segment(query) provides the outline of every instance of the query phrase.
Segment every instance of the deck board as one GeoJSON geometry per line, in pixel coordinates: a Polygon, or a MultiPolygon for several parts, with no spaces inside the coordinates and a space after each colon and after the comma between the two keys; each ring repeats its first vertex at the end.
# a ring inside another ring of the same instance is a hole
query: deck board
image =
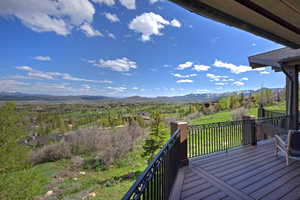
{"type": "Polygon", "coordinates": [[[270,143],[253,146],[245,146],[235,150],[206,157],[192,158],[189,164],[185,169],[185,172],[180,199],[187,200],[193,199],[198,200],[202,199],[207,200],[221,200],[244,199],[253,200],[257,199],[268,200],[278,200],[276,199],[293,200],[300,199],[300,161],[291,160],[290,165],[286,166],[284,157],[275,157],[274,152],[274,145],[270,143]]]}

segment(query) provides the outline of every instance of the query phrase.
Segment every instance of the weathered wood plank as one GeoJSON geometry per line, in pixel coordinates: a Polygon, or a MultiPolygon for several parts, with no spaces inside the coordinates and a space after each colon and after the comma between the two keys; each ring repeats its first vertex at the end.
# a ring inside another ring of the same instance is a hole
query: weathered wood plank
{"type": "MultiPolygon", "coordinates": [[[[269,177],[264,179],[264,181],[261,181],[253,185],[256,185],[256,190],[251,190],[251,196],[255,198],[255,199],[259,199],[266,195],[267,194],[275,190],[280,186],[291,179],[292,179],[300,175],[300,171],[295,169],[293,170],[292,170],[286,174],[282,175],[281,177],[277,177],[277,179],[273,178],[274,176],[269,177]]],[[[248,188],[245,189],[249,192],[248,188]]],[[[243,191],[245,191],[244,189],[243,191]]]]}
{"type": "Polygon", "coordinates": [[[300,185],[300,175],[294,178],[289,180],[288,182],[284,183],[270,193],[269,193],[262,198],[262,200],[276,199],[280,199],[287,194],[288,194],[299,185],[300,185]]]}
{"type": "Polygon", "coordinates": [[[299,200],[300,198],[300,185],[296,185],[298,186],[296,187],[291,191],[287,194],[280,199],[282,200],[299,200]]]}
{"type": "Polygon", "coordinates": [[[218,187],[220,190],[229,195],[234,199],[241,200],[248,200],[253,199],[246,195],[242,192],[238,190],[237,190],[211,174],[208,173],[204,170],[200,168],[192,168],[192,170],[196,173],[197,173],[209,182],[216,187],[218,187]]]}

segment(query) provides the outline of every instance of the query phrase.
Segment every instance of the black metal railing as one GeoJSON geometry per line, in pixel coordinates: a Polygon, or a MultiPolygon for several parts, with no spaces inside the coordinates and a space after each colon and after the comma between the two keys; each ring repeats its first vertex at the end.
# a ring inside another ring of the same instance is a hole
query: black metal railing
{"type": "Polygon", "coordinates": [[[257,120],[257,124],[258,123],[264,126],[265,132],[271,132],[267,135],[272,137],[275,134],[282,135],[287,134],[288,130],[288,124],[290,117],[291,116],[286,115],[282,115],[280,116],[265,118],[261,118],[257,120]]]}
{"type": "Polygon", "coordinates": [[[286,116],[286,113],[284,111],[272,110],[265,110],[265,113],[264,118],[270,118],[277,117],[286,116]]]}
{"type": "Polygon", "coordinates": [[[180,166],[179,159],[178,155],[180,150],[180,131],[178,128],[176,131],[155,157],[145,170],[139,177],[133,185],[122,199],[125,200],[161,200],[168,199],[169,197],[178,172],[180,166]]]}
{"type": "Polygon", "coordinates": [[[281,110],[269,110],[265,109],[262,105],[258,108],[258,116],[259,120],[261,118],[271,118],[275,117],[286,116],[286,112],[281,110]]]}
{"type": "Polygon", "coordinates": [[[206,155],[217,152],[226,151],[229,149],[243,145],[251,144],[252,140],[251,130],[253,130],[253,126],[255,126],[255,120],[240,120],[238,121],[232,121],[213,123],[207,124],[193,125],[189,126],[188,142],[188,157],[193,157],[206,155]]]}

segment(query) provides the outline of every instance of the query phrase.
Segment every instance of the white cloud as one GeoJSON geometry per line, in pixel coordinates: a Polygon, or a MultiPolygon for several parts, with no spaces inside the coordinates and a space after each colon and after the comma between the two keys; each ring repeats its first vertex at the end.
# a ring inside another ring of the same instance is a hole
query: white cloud
{"type": "Polygon", "coordinates": [[[52,59],[48,56],[37,56],[33,58],[33,59],[41,61],[49,61],[52,59]]]}
{"type": "Polygon", "coordinates": [[[186,79],[181,79],[183,80],[178,80],[175,82],[180,83],[192,83],[193,81],[194,80],[186,79]]]}
{"type": "Polygon", "coordinates": [[[108,32],[108,37],[113,38],[111,39],[116,39],[116,36],[112,33],[108,32]]]}
{"type": "Polygon", "coordinates": [[[214,75],[216,74],[207,73],[206,76],[207,77],[213,81],[221,81],[221,79],[227,79],[228,77],[228,76],[214,75]]]}
{"type": "Polygon", "coordinates": [[[210,67],[211,66],[201,65],[194,65],[194,68],[193,69],[197,71],[207,71],[210,67]]]}
{"type": "Polygon", "coordinates": [[[83,30],[86,36],[89,37],[103,36],[102,33],[101,33],[97,30],[93,29],[93,28],[90,24],[86,23],[84,24],[79,28],[82,30],[83,30]]]}
{"type": "Polygon", "coordinates": [[[16,75],[12,76],[12,78],[19,79],[24,79],[43,80],[59,80],[78,81],[84,82],[99,83],[112,83],[112,81],[106,80],[93,80],[75,77],[67,73],[53,72],[46,72],[38,70],[32,69],[31,67],[27,66],[19,66],[15,69],[26,71],[28,71],[27,76],[22,76],[16,75]]]}
{"type": "Polygon", "coordinates": [[[85,84],[81,86],[81,89],[86,90],[90,90],[91,88],[92,87],[86,84],[85,84]]]}
{"type": "Polygon", "coordinates": [[[38,79],[49,80],[53,80],[55,79],[54,76],[49,73],[45,72],[38,71],[34,71],[32,72],[28,72],[28,76],[33,78],[34,79],[38,79]]]}
{"type": "Polygon", "coordinates": [[[216,82],[215,85],[223,86],[227,84],[227,83],[220,82],[216,82]]]}
{"type": "Polygon", "coordinates": [[[33,69],[31,67],[27,66],[17,66],[16,69],[21,70],[28,71],[32,71],[33,69]]]}
{"type": "Polygon", "coordinates": [[[112,6],[115,5],[115,0],[92,0],[93,2],[98,3],[102,3],[108,6],[112,6]]]}
{"type": "Polygon", "coordinates": [[[210,91],[206,89],[198,89],[194,92],[200,94],[207,93],[210,91]]]}
{"type": "Polygon", "coordinates": [[[181,27],[181,23],[176,19],[174,19],[169,23],[173,26],[179,28],[181,27]]]}
{"type": "Polygon", "coordinates": [[[0,15],[7,16],[12,16],[17,18],[27,27],[37,32],[50,32],[52,31],[59,35],[65,36],[69,34],[72,29],[81,27],[84,23],[91,24],[95,13],[95,9],[93,5],[90,1],[84,0],[59,0],[61,1],[45,0],[41,1],[35,0],[28,0],[24,1],[14,0],[0,0],[0,15]]]}
{"type": "Polygon", "coordinates": [[[159,36],[163,34],[159,31],[162,29],[167,25],[170,25],[170,22],[159,15],[152,12],[148,12],[150,13],[143,13],[143,14],[136,17],[131,21],[129,25],[129,29],[142,34],[141,39],[143,41],[148,41],[150,40],[152,35],[156,35],[159,36]]]}
{"type": "Polygon", "coordinates": [[[246,81],[250,80],[246,77],[244,77],[239,80],[241,81],[246,81]]]}
{"type": "Polygon", "coordinates": [[[249,66],[240,65],[238,66],[231,63],[229,63],[223,62],[219,60],[215,60],[214,64],[212,64],[216,67],[218,67],[228,69],[232,72],[230,73],[238,74],[250,71],[253,69],[249,66]]]}
{"type": "Polygon", "coordinates": [[[124,87],[109,87],[111,86],[107,87],[107,89],[113,90],[118,92],[122,92],[128,89],[124,87]]]}
{"type": "Polygon", "coordinates": [[[137,67],[137,63],[125,57],[122,58],[113,60],[106,60],[100,59],[98,63],[96,60],[89,60],[87,61],[95,66],[102,68],[106,68],[110,69],[114,71],[122,72],[126,72],[132,69],[136,69],[137,67]]]}
{"type": "Polygon", "coordinates": [[[252,70],[256,71],[262,71],[266,70],[266,67],[263,67],[254,69],[252,70]]]}
{"type": "Polygon", "coordinates": [[[192,67],[193,63],[189,61],[185,62],[185,63],[178,65],[179,66],[175,69],[180,70],[184,70],[184,69],[192,67]]]}
{"type": "MultiPolygon", "coordinates": [[[[135,0],[119,0],[119,1],[121,4],[122,5],[128,9],[136,9],[136,5],[135,0]]],[[[112,6],[116,4],[115,3],[118,1],[116,0],[91,0],[96,3],[100,3],[104,4],[108,6],[112,6]]]]}
{"type": "Polygon", "coordinates": [[[237,81],[233,82],[233,85],[238,86],[243,86],[244,84],[244,83],[240,81],[237,81]]]}
{"type": "Polygon", "coordinates": [[[197,74],[192,74],[184,75],[177,73],[173,74],[172,75],[178,78],[188,78],[197,76],[197,74]]]}
{"type": "Polygon", "coordinates": [[[271,73],[267,71],[261,71],[260,74],[264,75],[269,74],[271,73]]]}
{"type": "Polygon", "coordinates": [[[116,14],[108,13],[104,13],[105,16],[109,21],[114,22],[119,22],[120,20],[116,14]]]}
{"type": "Polygon", "coordinates": [[[128,9],[136,9],[135,0],[119,0],[121,4],[127,8],[128,9]]]}
{"type": "Polygon", "coordinates": [[[138,87],[134,87],[131,89],[135,90],[139,90],[139,88],[138,87]]]}
{"type": "Polygon", "coordinates": [[[153,4],[161,0],[149,0],[150,4],[153,4]]]}

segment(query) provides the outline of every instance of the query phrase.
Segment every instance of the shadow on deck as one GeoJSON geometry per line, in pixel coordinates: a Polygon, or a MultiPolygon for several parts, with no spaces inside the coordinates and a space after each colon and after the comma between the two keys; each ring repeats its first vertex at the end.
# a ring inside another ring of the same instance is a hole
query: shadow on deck
{"type": "Polygon", "coordinates": [[[196,200],[202,199],[206,200],[227,199],[235,199],[239,200],[246,199],[261,199],[268,200],[285,199],[287,200],[300,199],[300,161],[291,160],[290,165],[286,166],[285,160],[283,156],[276,157],[274,154],[274,143],[270,141],[253,146],[244,146],[226,153],[212,155],[206,158],[191,158],[188,166],[181,168],[177,176],[176,182],[173,188],[171,199],[196,200]]]}

